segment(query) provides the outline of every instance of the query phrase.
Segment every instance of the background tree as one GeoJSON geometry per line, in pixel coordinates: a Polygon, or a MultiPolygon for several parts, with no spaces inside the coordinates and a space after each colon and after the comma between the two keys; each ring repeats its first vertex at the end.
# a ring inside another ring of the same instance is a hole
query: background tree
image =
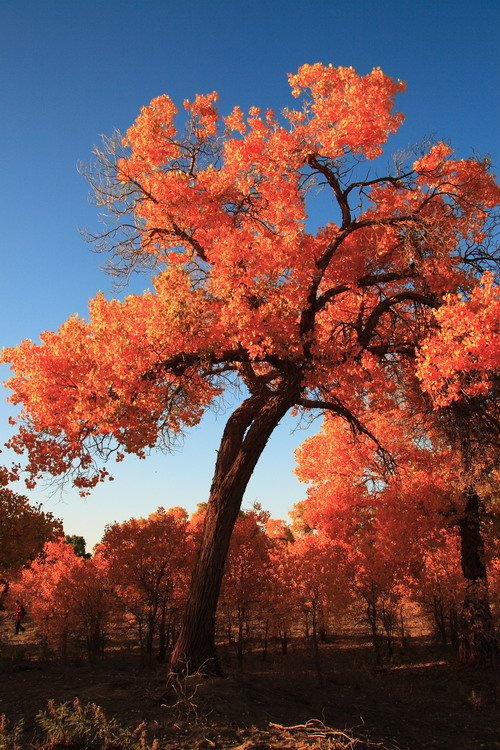
{"type": "Polygon", "coordinates": [[[159,656],[164,660],[169,643],[173,621],[185,599],[188,578],[192,567],[194,551],[188,535],[185,510],[176,508],[168,511],[161,508],[146,518],[132,519],[123,523],[116,523],[107,527],[97,551],[106,562],[109,576],[113,584],[119,609],[132,619],[137,630],[142,651],[148,658],[152,657],[154,641],[158,638],[159,656]]]}
{"type": "Polygon", "coordinates": [[[358,418],[370,393],[387,389],[401,361],[412,356],[430,321],[429,311],[442,305],[442,293],[475,286],[476,265],[471,271],[470,241],[479,242],[499,193],[485,161],[452,159],[449,147],[439,143],[413,163],[397,162],[393,173],[367,178],[365,161],[378,157],[387,138],[404,120],[393,108],[395,95],[405,89],[377,69],[362,77],[351,68],[333,68],[318,64],[302,66],[289,80],[300,108],[286,110],[281,118],[252,106],[246,118],[238,106],[225,118],[218,117],[216,92],[183,103],[189,119],[182,135],[175,121],[179,111],[167,95],[155,98],[123,138],[108,139],[97,153],[96,199],[111,221],[97,247],[111,246],[111,266],[126,278],[133,270],[153,269],[155,291],[108,302],[101,294],[91,300],[89,322],[72,316],[57,333],[43,333],[40,346],[27,341],[3,354],[3,361],[12,361],[12,402],[24,405],[17,435],[9,443],[14,450],[27,453],[31,482],[45,472],[69,476],[84,493],[109,472],[96,461],[129,452],[142,456],[153,446],[170,445],[184,428],[195,424],[224,391],[243,388],[243,400],[227,420],[219,448],[200,547],[183,625],[172,658],[172,669],[217,668],[214,638],[216,606],[231,534],[249,478],[272,432],[291,408],[305,413],[329,410],[362,434],[368,431],[358,418]],[[330,191],[331,214],[317,231],[307,217],[318,185],[330,191]]]}
{"type": "MultiPolygon", "coordinates": [[[[377,638],[377,619],[384,619],[381,604],[386,610],[387,595],[406,580],[416,579],[417,588],[427,576],[427,592],[435,583],[436,606],[452,613],[457,595],[465,594],[460,627],[461,657],[465,662],[490,660],[496,647],[493,620],[489,607],[487,583],[487,560],[479,515],[479,494],[494,491],[494,476],[482,477],[482,485],[475,485],[476,511],[471,525],[470,496],[466,489],[472,473],[463,474],[463,452],[455,450],[443,429],[441,421],[414,409],[411,403],[398,404],[399,392],[383,398],[376,409],[371,403],[365,419],[371,430],[384,436],[384,444],[395,462],[396,471],[389,472],[366,437],[354,438],[341,423],[326,418],[320,433],[308,440],[297,452],[299,477],[311,484],[304,512],[307,524],[328,532],[334,538],[351,539],[360,557],[355,567],[355,577],[360,586],[363,569],[366,580],[361,589],[368,605],[368,615],[375,645],[377,638]],[[449,578],[454,581],[453,537],[460,554],[464,581],[455,587],[455,597],[448,596],[446,582],[435,575],[435,566],[447,559],[450,563],[449,578]],[[481,606],[469,605],[472,596],[481,606]],[[443,596],[439,594],[439,582],[443,587],[443,596]]],[[[474,457],[474,475],[484,475],[484,466],[491,468],[492,442],[483,434],[484,455],[474,457]]],[[[494,520],[495,504],[490,502],[490,525],[494,520]]],[[[469,424],[471,436],[475,432],[469,424]]]]}
{"type": "Polygon", "coordinates": [[[6,487],[0,487],[0,586],[2,587],[0,595],[0,608],[1,608],[10,583],[20,571],[24,567],[30,564],[41,552],[46,542],[62,534],[62,523],[50,513],[42,511],[40,505],[31,505],[27,497],[14,492],[6,487]]]}
{"type": "Polygon", "coordinates": [[[290,604],[301,612],[305,622],[305,631],[307,635],[311,634],[315,668],[319,684],[323,682],[319,645],[320,630],[326,631],[326,624],[330,611],[343,611],[352,602],[352,590],[348,583],[347,569],[350,555],[349,546],[338,540],[331,540],[326,534],[302,536],[286,548],[291,599],[290,604]]]}
{"type": "Polygon", "coordinates": [[[75,554],[86,559],[90,558],[91,554],[86,552],[86,543],[84,537],[77,535],[65,535],[65,541],[73,547],[75,554]]]}
{"type": "Polygon", "coordinates": [[[431,616],[434,622],[436,635],[444,646],[449,642],[458,650],[459,640],[459,618],[465,595],[466,583],[460,564],[460,542],[455,530],[450,531],[443,529],[441,533],[441,543],[425,551],[418,574],[412,581],[412,595],[415,600],[420,603],[431,616]]]}
{"type": "Polygon", "coordinates": [[[417,374],[434,408],[435,426],[444,435],[459,457],[459,469],[457,476],[461,488],[462,506],[458,519],[462,571],[467,583],[460,619],[459,637],[462,662],[497,662],[498,648],[490,606],[484,536],[483,530],[487,513],[485,500],[498,494],[498,475],[500,451],[500,414],[499,403],[500,365],[500,288],[493,283],[493,273],[487,272],[470,295],[448,295],[443,305],[435,314],[436,328],[419,349],[417,374]]]}
{"type": "Polygon", "coordinates": [[[77,555],[72,546],[61,539],[46,544],[40,557],[25,569],[13,585],[10,594],[11,598],[22,600],[40,637],[43,650],[56,650],[66,659],[70,640],[84,639],[90,661],[103,659],[106,627],[111,607],[110,588],[104,560],[97,555],[87,560],[77,555]]]}
{"type": "Polygon", "coordinates": [[[268,567],[270,542],[265,530],[265,525],[270,516],[258,507],[248,512],[240,512],[234,528],[226,562],[219,602],[219,612],[223,611],[226,615],[229,640],[232,641],[232,623],[236,625],[236,647],[238,663],[241,667],[244,657],[245,630],[249,634],[251,621],[261,609],[268,589],[266,572],[268,567]]]}

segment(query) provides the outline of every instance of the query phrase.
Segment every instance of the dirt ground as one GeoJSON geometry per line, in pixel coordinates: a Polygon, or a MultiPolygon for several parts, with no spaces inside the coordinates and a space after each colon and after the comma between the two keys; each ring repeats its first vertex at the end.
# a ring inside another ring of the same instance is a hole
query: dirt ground
{"type": "Polygon", "coordinates": [[[228,674],[226,679],[191,678],[166,691],[166,666],[156,663],[142,666],[137,655],[113,654],[101,664],[92,667],[83,660],[43,661],[27,634],[4,636],[0,649],[0,710],[11,722],[24,715],[28,734],[34,732],[36,712],[46,707],[49,698],[63,703],[78,697],[82,703],[92,702],[102,706],[108,717],[114,716],[131,728],[145,721],[150,736],[159,738],[160,750],[266,750],[314,748],[318,750],[336,750],[342,747],[376,747],[391,750],[500,750],[500,679],[494,670],[463,669],[454,662],[451,654],[432,645],[427,638],[418,639],[389,665],[376,668],[368,642],[353,637],[321,645],[323,685],[319,686],[311,651],[302,643],[292,643],[288,656],[282,655],[274,644],[265,662],[258,651],[248,654],[242,668],[237,668],[231,651],[221,650],[221,660],[228,674]]]}

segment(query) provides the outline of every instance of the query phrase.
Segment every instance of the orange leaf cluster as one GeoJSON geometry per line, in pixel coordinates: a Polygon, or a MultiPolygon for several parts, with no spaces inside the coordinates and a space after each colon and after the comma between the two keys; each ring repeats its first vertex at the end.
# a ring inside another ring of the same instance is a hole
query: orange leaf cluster
{"type": "Polygon", "coordinates": [[[423,387],[431,396],[436,407],[444,407],[461,398],[487,395],[500,366],[500,288],[494,285],[491,274],[487,274],[483,279],[481,285],[474,289],[468,300],[459,295],[448,296],[444,305],[434,313],[438,329],[420,346],[417,373],[422,382],[423,387]]]}

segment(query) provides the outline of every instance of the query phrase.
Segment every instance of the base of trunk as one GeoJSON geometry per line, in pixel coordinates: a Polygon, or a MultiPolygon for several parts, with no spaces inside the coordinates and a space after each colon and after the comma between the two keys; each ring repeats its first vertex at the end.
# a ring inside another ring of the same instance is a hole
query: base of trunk
{"type": "Polygon", "coordinates": [[[481,582],[477,582],[468,586],[461,613],[459,625],[459,658],[461,663],[467,665],[477,664],[482,665],[491,665],[497,663],[498,657],[498,645],[485,584],[481,582]]]}
{"type": "Polygon", "coordinates": [[[207,642],[201,643],[195,643],[196,639],[188,638],[181,631],[175,647],[172,653],[169,666],[169,674],[174,675],[192,676],[196,674],[222,677],[226,676],[221,669],[215,645],[207,642]]]}

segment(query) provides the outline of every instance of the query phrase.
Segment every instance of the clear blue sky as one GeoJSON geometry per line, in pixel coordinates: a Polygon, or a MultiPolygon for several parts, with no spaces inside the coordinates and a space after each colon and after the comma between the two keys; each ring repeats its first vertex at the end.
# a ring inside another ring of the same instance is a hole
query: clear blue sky
{"type": "MultiPolygon", "coordinates": [[[[199,93],[218,90],[220,110],[225,113],[234,105],[272,107],[278,111],[291,102],[286,75],[308,61],[352,66],[362,74],[379,65],[388,75],[408,81],[407,92],[398,98],[398,108],[407,114],[406,123],[389,144],[388,153],[432,134],[449,141],[461,156],[490,154],[498,165],[498,109],[500,5],[494,0],[422,0],[418,2],[406,0],[256,0],[246,3],[212,0],[3,0],[0,9],[1,88],[0,139],[1,161],[0,346],[11,346],[26,338],[37,340],[40,331],[56,329],[72,313],[86,314],[87,300],[100,289],[109,294],[112,282],[97,268],[102,259],[92,254],[76,227],[97,228],[97,210],[87,202],[87,185],[76,169],[78,161],[88,161],[92,145],[115,128],[125,131],[150,98],[166,92],[178,103],[199,93]]],[[[90,547],[100,539],[105,523],[150,513],[159,506],[182,505],[192,512],[196,503],[206,499],[223,419],[211,417],[187,437],[183,451],[172,456],[156,455],[142,462],[130,458],[117,468],[115,482],[100,486],[86,502],[73,491],[54,496],[41,487],[28,495],[64,520],[66,532],[84,535],[90,547]]],[[[287,510],[306,493],[293,476],[293,450],[304,438],[304,432],[291,433],[292,421],[287,419],[274,436],[253,477],[246,496],[246,507],[256,499],[276,517],[286,517],[287,510]]],[[[8,436],[7,416],[11,411],[0,397],[0,437],[8,436]]],[[[1,380],[9,376],[8,367],[0,370],[1,380]]],[[[141,281],[135,287],[139,291],[148,283],[141,281]]]]}

